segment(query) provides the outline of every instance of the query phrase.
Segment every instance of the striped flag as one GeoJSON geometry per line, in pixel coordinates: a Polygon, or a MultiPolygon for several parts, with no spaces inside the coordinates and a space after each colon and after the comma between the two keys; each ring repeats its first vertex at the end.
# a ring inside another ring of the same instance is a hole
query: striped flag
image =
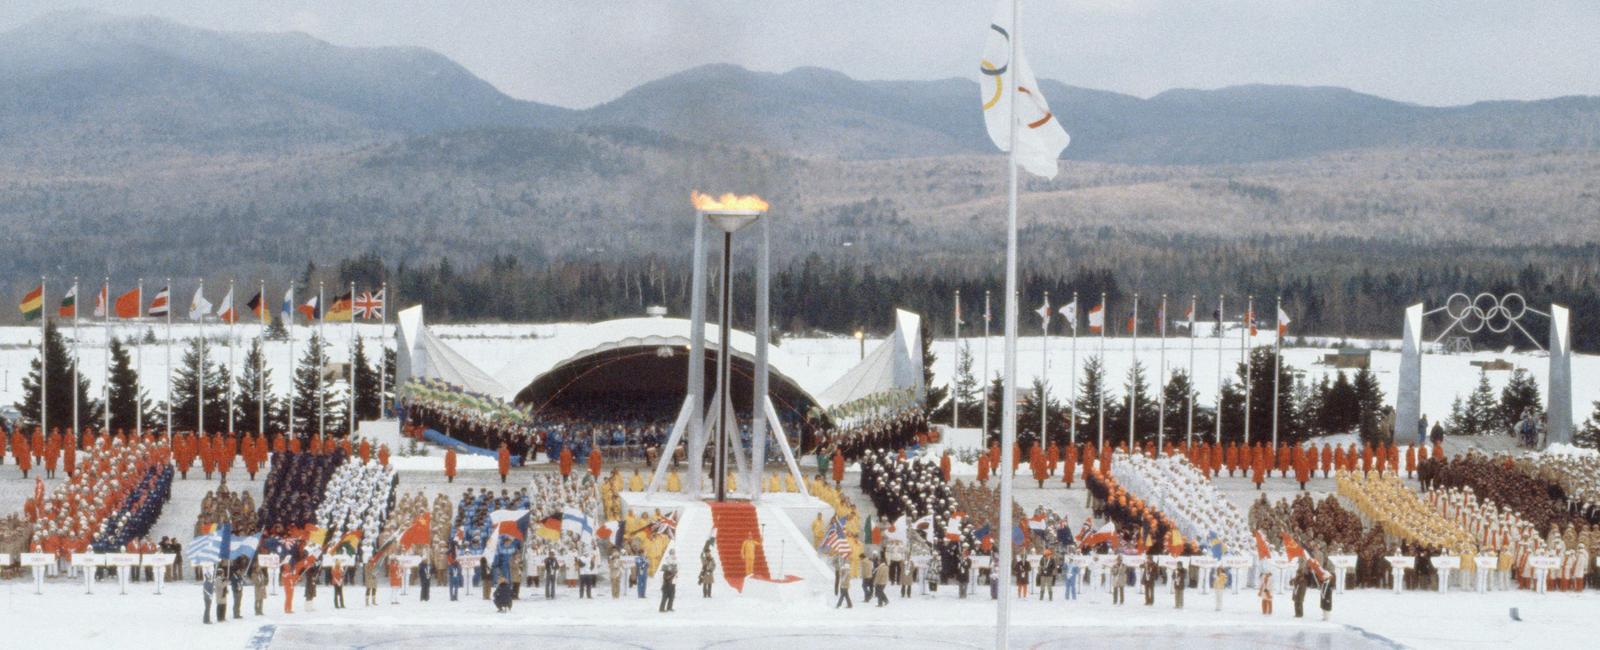
{"type": "Polygon", "coordinates": [[[227,323],[236,323],[238,320],[238,314],[234,307],[234,290],[231,285],[219,304],[216,312],[220,321],[227,323]]]}
{"type": "Polygon", "coordinates": [[[258,291],[247,303],[247,307],[252,314],[256,316],[261,323],[268,324],[271,322],[271,315],[270,311],[267,307],[264,291],[258,291]]]}
{"type": "Polygon", "coordinates": [[[821,543],[820,550],[827,550],[836,555],[847,555],[850,551],[850,547],[844,524],[838,516],[833,516],[821,543]]]}
{"type": "Polygon", "coordinates": [[[41,317],[43,312],[43,296],[44,286],[42,283],[24,295],[19,304],[19,308],[25,321],[35,320],[41,317]]]}
{"type": "Polygon", "coordinates": [[[78,286],[76,282],[63,297],[57,314],[62,318],[73,318],[76,314],[76,302],[78,286]]]}
{"type": "Polygon", "coordinates": [[[677,518],[673,515],[663,515],[656,520],[652,525],[652,532],[656,534],[662,534],[674,539],[676,534],[677,518]]]}
{"type": "Polygon", "coordinates": [[[96,294],[93,316],[98,318],[107,316],[108,302],[108,292],[109,286],[103,285],[100,292],[96,294]]]}
{"type": "Polygon", "coordinates": [[[148,316],[164,316],[168,315],[170,309],[169,304],[169,287],[163,287],[154,297],[147,311],[148,316]]]}
{"type": "Polygon", "coordinates": [[[326,312],[325,320],[332,322],[347,322],[353,320],[353,297],[351,292],[345,292],[335,298],[329,307],[326,312]]]}
{"type": "Polygon", "coordinates": [[[186,561],[191,564],[215,563],[220,559],[221,541],[220,536],[214,533],[197,536],[185,545],[184,556],[186,561]]]}

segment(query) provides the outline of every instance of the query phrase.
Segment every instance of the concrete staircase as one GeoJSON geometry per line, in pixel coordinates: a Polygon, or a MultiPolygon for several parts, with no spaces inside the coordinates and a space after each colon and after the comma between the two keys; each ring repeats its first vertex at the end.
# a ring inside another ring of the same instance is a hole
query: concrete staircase
{"type": "Polygon", "coordinates": [[[766,558],[766,550],[762,534],[760,519],[756,508],[748,502],[713,502],[708,504],[716,534],[716,550],[725,581],[737,591],[744,591],[747,576],[741,551],[745,541],[752,538],[763,544],[756,550],[753,566],[748,578],[772,581],[766,558]]]}

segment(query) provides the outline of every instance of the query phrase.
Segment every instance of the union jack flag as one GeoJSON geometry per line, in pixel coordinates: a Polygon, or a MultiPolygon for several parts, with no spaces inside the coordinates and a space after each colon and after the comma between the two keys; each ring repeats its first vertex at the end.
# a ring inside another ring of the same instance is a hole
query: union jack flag
{"type": "Polygon", "coordinates": [[[662,534],[675,539],[677,520],[675,516],[669,515],[664,515],[656,519],[651,526],[652,533],[657,534],[662,534]]]}
{"type": "Polygon", "coordinates": [[[364,292],[355,299],[353,306],[354,316],[359,319],[376,320],[383,318],[384,314],[386,290],[382,289],[375,294],[371,292],[364,292]]]}
{"type": "Polygon", "coordinates": [[[835,515],[831,520],[827,530],[821,542],[821,548],[830,550],[834,555],[849,555],[850,547],[844,523],[835,515]]]}

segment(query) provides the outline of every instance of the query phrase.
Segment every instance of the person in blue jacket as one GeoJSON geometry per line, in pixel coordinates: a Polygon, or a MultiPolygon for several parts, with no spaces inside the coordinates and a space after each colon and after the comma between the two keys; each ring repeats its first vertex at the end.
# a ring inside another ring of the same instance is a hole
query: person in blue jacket
{"type": "Polygon", "coordinates": [[[642,555],[635,555],[635,566],[636,586],[638,597],[642,599],[646,597],[646,593],[648,578],[648,560],[642,555]]]}
{"type": "Polygon", "coordinates": [[[458,598],[458,592],[464,585],[463,575],[459,563],[453,559],[448,562],[447,575],[450,601],[456,601],[458,598]]]}

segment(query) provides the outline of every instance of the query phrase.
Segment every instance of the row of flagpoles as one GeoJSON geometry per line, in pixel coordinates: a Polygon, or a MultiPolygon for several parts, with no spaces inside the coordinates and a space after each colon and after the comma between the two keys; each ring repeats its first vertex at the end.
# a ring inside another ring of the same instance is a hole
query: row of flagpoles
{"type": "MultiPolygon", "coordinates": [[[[319,281],[316,294],[297,304],[292,283],[285,291],[278,316],[287,328],[296,324],[296,313],[318,328],[317,337],[322,340],[322,324],[349,322],[350,330],[347,406],[351,429],[355,423],[355,372],[356,324],[358,320],[378,321],[387,332],[387,283],[382,284],[375,293],[370,290],[357,294],[354,282],[324,310],[324,286],[319,281]]],[[[166,401],[166,434],[173,433],[172,373],[173,311],[170,303],[171,277],[165,283],[146,304],[144,282],[140,279],[134,288],[111,299],[110,279],[105,279],[96,295],[92,316],[99,319],[107,334],[101,399],[105,402],[103,429],[109,431],[111,412],[109,401],[110,340],[114,335],[114,323],[147,322],[149,318],[164,319],[166,330],[166,378],[170,396],[166,401]]],[[[235,284],[230,280],[224,297],[215,305],[206,298],[204,280],[199,281],[188,308],[187,319],[199,325],[201,345],[206,345],[205,324],[212,318],[228,326],[228,432],[234,431],[234,378],[237,325],[247,319],[259,324],[257,340],[263,342],[262,353],[257,356],[257,377],[262,375],[265,354],[264,339],[273,318],[264,280],[258,282],[258,291],[244,305],[248,318],[235,305],[235,284]]],[[[75,277],[56,308],[57,317],[72,319],[73,334],[72,377],[78,377],[80,311],[78,301],[81,286],[75,277]]],[[[41,277],[39,285],[25,293],[18,306],[25,321],[39,320],[44,332],[48,277],[41,277]]],[[[45,337],[41,335],[40,428],[48,431],[48,357],[45,337]]],[[[198,381],[196,433],[205,434],[205,383],[203,370],[198,381]]],[[[318,435],[326,433],[326,407],[323,387],[324,373],[318,368],[318,435]]],[[[265,431],[265,381],[257,381],[258,431],[265,431]]],[[[383,413],[388,368],[379,354],[379,412],[383,413]]],[[[74,433],[80,430],[78,390],[72,391],[74,433]]],[[[141,381],[143,366],[143,348],[138,346],[136,364],[136,382],[141,381]]],[[[144,431],[143,407],[135,407],[135,431],[144,431]]],[[[294,430],[294,400],[289,399],[289,429],[294,430]]],[[[288,336],[291,367],[294,362],[294,336],[288,336]]],[[[142,395],[142,386],[135,384],[135,401],[142,395]]]]}
{"type": "MultiPolygon", "coordinates": [[[[1069,400],[1069,444],[1077,443],[1077,345],[1080,308],[1076,291],[1067,304],[1053,311],[1047,290],[1041,305],[1035,312],[1040,317],[1043,340],[1040,381],[1048,387],[1050,327],[1057,315],[1065,319],[1070,332],[1071,348],[1069,400]]],[[[1160,340],[1158,380],[1156,386],[1158,404],[1157,449],[1165,447],[1165,386],[1167,379],[1168,297],[1162,294],[1155,318],[1160,340]]],[[[1184,318],[1175,324],[1188,332],[1190,396],[1187,402],[1186,445],[1194,442],[1194,417],[1193,380],[1195,376],[1198,296],[1191,296],[1184,318]]],[[[1291,321],[1278,297],[1275,304],[1276,319],[1272,444],[1276,448],[1278,439],[1278,388],[1281,375],[1281,347],[1291,321]]],[[[954,296],[955,312],[953,336],[957,351],[955,362],[958,372],[953,372],[949,384],[952,403],[952,428],[960,428],[959,392],[957,387],[962,340],[960,328],[962,324],[961,296],[958,290],[954,296]]],[[[1087,330],[1099,339],[1099,357],[1104,360],[1109,328],[1105,327],[1108,295],[1101,293],[1098,303],[1087,311],[1087,330]]],[[[1252,342],[1258,333],[1254,297],[1250,296],[1239,327],[1241,362],[1248,364],[1252,342]]],[[[1125,330],[1131,336],[1133,364],[1138,363],[1139,295],[1135,293],[1125,330]]],[[[1216,390],[1219,404],[1213,441],[1220,444],[1222,423],[1220,400],[1224,378],[1223,365],[1224,348],[1219,344],[1216,348],[1217,365],[1216,390]]],[[[991,311],[991,295],[984,291],[983,372],[987,383],[991,311]]],[[[1219,340],[1224,332],[1225,296],[1219,295],[1213,316],[1216,324],[1214,334],[1219,340]]],[[[1104,390],[1097,405],[1097,448],[1105,445],[1104,390]]],[[[1048,434],[1048,399],[1041,402],[1040,439],[1044,440],[1048,434]]],[[[982,400],[982,431],[988,431],[989,406],[986,395],[982,400]]],[[[1245,408],[1244,444],[1251,442],[1250,409],[1245,408]]],[[[1128,448],[1134,447],[1136,418],[1129,417],[1128,448]]],[[[1245,372],[1245,404],[1250,402],[1252,373],[1245,372]]],[[[1137,395],[1129,393],[1129,413],[1137,412],[1137,395]]]]}

